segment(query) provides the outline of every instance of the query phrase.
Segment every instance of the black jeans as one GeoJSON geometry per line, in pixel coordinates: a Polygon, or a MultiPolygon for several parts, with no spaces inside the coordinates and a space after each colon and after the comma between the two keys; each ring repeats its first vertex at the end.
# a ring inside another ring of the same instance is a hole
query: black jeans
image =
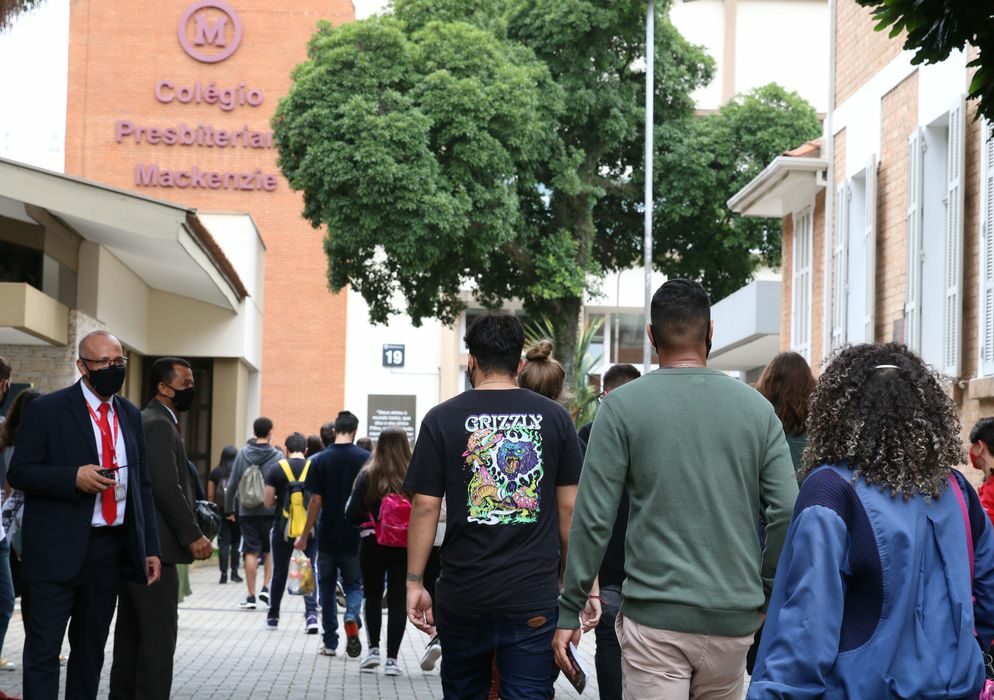
{"type": "Polygon", "coordinates": [[[600,589],[602,612],[600,621],[595,629],[596,646],[595,664],[600,700],[622,700],[622,674],[620,645],[616,635],[615,622],[622,603],[621,585],[609,585],[600,589]]]}
{"type": "Polygon", "coordinates": [[[218,534],[219,567],[222,574],[227,574],[230,560],[230,571],[237,574],[239,561],[240,529],[238,523],[223,518],[218,534]]]}
{"type": "Polygon", "coordinates": [[[397,659],[407,622],[406,607],[406,582],[407,548],[381,546],[375,542],[375,535],[362,538],[359,553],[359,563],[362,574],[365,603],[365,617],[369,648],[379,647],[382,622],[381,602],[383,595],[384,575],[387,579],[388,624],[387,631],[387,658],[397,659]]]}
{"type": "MultiPolygon", "coordinates": [[[[271,533],[271,551],[273,559],[273,572],[270,592],[271,598],[268,619],[279,619],[282,599],[286,588],[290,561],[294,550],[292,542],[286,541],[282,534],[274,527],[271,533]]],[[[304,619],[317,616],[317,590],[312,594],[303,596],[305,605],[304,619]]],[[[314,539],[308,543],[305,553],[311,561],[312,568],[316,575],[317,570],[314,561],[314,539]]]]}

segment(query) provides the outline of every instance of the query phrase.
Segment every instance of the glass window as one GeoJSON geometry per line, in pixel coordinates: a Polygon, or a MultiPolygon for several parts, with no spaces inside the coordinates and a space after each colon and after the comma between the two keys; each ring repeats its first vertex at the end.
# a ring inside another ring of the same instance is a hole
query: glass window
{"type": "Polygon", "coordinates": [[[6,241],[0,240],[0,282],[27,283],[40,291],[43,287],[43,252],[6,241]]]}
{"type": "Polygon", "coordinates": [[[611,356],[611,363],[623,363],[640,364],[643,359],[643,341],[645,332],[644,317],[643,313],[622,313],[613,315],[612,322],[615,335],[611,356]]]}

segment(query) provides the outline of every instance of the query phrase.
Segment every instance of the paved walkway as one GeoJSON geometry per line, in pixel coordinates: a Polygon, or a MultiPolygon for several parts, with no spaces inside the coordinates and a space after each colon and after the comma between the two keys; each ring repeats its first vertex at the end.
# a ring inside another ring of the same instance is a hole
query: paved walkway
{"type": "MultiPolygon", "coordinates": [[[[194,592],[179,608],[179,635],[172,697],[178,699],[214,700],[231,699],[340,699],[344,700],[403,699],[429,700],[442,697],[438,670],[423,672],[419,665],[427,637],[409,623],[399,661],[405,675],[385,678],[381,668],[375,673],[359,671],[357,660],[344,656],[344,641],[340,645],[340,655],[332,658],[317,655],[320,636],[304,634],[303,601],[298,597],[285,595],[280,630],[273,632],[265,628],[265,610],[243,611],[236,606],[246,593],[244,584],[219,585],[215,560],[191,568],[191,585],[194,592]]],[[[3,649],[4,655],[20,663],[20,652],[23,642],[23,627],[19,611],[15,611],[3,649]]],[[[7,673],[0,671],[0,688],[11,695],[21,695],[21,675],[19,671],[7,673]]],[[[594,669],[594,638],[591,632],[581,646],[581,661],[592,676],[594,669]]],[[[113,643],[113,627],[107,647],[100,694],[107,695],[113,643]]],[[[562,676],[556,686],[556,698],[579,697],[562,676]]],[[[591,677],[583,698],[597,698],[596,679],[591,677]]]]}

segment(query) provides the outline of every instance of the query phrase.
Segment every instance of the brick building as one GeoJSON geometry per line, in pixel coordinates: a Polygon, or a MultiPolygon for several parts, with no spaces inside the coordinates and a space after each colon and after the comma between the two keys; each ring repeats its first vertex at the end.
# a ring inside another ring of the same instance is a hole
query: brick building
{"type": "MultiPolygon", "coordinates": [[[[223,326],[192,313],[185,317],[187,332],[164,337],[152,345],[130,328],[114,328],[132,355],[135,380],[156,355],[177,354],[194,360],[214,401],[201,420],[211,423],[211,412],[238,415],[236,430],[213,431],[209,451],[213,462],[225,443],[243,441],[254,417],[260,413],[273,417],[279,437],[295,429],[312,434],[343,407],[346,357],[346,296],[328,293],[323,235],[301,218],[302,198],[291,190],[277,167],[270,121],[280,97],[290,89],[292,69],[306,58],[306,46],[320,19],[339,24],[355,19],[350,0],[302,0],[278,4],[259,0],[183,0],[119,2],[108,0],[74,0],[68,7],[68,95],[65,128],[65,173],[194,210],[206,221],[211,211],[248,214],[265,248],[264,278],[253,299],[264,319],[252,332],[261,336],[261,351],[219,357],[210,353],[223,326]]],[[[149,327],[176,320],[172,309],[143,307],[149,327]]],[[[182,273],[164,259],[149,284],[182,273]]],[[[53,389],[64,377],[44,372],[34,384],[45,391],[53,389]]],[[[256,234],[245,234],[244,251],[253,249],[256,234]]],[[[139,304],[140,300],[127,299],[122,289],[121,302],[139,304]]],[[[109,318],[95,318],[99,325],[107,325],[109,318]]]]}
{"type": "Polygon", "coordinates": [[[794,349],[808,358],[816,372],[833,351],[848,343],[899,341],[907,344],[950,380],[949,387],[967,430],[979,416],[994,412],[994,148],[989,125],[975,118],[976,105],[965,101],[970,77],[967,53],[956,53],[939,65],[914,66],[901,38],[889,39],[886,32],[876,32],[869,11],[852,0],[836,0],[832,11],[831,92],[823,139],[781,156],[728,203],[732,209],[745,215],[783,217],[783,269],[781,349],[794,349]]]}

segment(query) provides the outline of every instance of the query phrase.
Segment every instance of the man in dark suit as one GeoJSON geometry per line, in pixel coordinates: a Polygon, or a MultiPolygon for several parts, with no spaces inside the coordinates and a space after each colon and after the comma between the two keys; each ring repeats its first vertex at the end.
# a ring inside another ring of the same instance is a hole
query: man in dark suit
{"type": "Polygon", "coordinates": [[[96,699],[107,637],[122,579],[150,585],[160,578],[159,546],[152,490],[139,409],[116,394],[123,386],[127,363],[121,344],[112,334],[99,330],[81,339],[76,365],[83,378],[74,385],[39,398],[27,405],[17,439],[17,449],[7,476],[11,487],[25,491],[22,541],[26,638],[24,649],[24,697],[29,700],[55,700],[58,694],[60,649],[68,622],[70,649],[65,697],[69,700],[96,699]]]}
{"type": "Polygon", "coordinates": [[[179,583],[176,565],[209,558],[212,552],[211,544],[198,527],[193,509],[193,492],[187,457],[178,426],[178,414],[190,409],[195,393],[194,378],[189,362],[179,358],[160,358],[152,364],[149,384],[154,396],[141,414],[155,501],[162,562],[161,578],[156,584],[147,586],[126,581],[121,591],[115,632],[114,655],[110,683],[110,700],[168,700],[173,676],[173,664],[178,628],[177,614],[179,583]]]}

